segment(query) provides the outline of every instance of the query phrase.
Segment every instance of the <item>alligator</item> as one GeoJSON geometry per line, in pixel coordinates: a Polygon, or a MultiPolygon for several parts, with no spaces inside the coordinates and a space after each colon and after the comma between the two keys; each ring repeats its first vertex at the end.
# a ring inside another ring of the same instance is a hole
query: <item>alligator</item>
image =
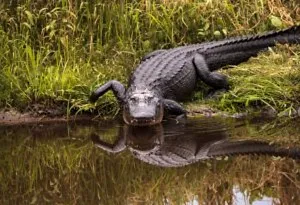
{"type": "Polygon", "coordinates": [[[236,37],[223,40],[190,45],[169,49],[161,50],[157,50],[143,57],[140,63],[131,75],[127,89],[119,82],[115,80],[109,81],[94,91],[90,97],[90,101],[94,102],[108,91],[112,90],[123,109],[123,118],[125,123],[136,126],[143,126],[156,124],[161,122],[165,113],[177,116],[185,116],[187,112],[178,102],[186,99],[194,91],[197,80],[201,80],[206,84],[216,90],[229,90],[228,77],[215,71],[225,66],[238,64],[246,61],[251,57],[255,56],[260,52],[279,43],[283,44],[287,43],[292,44],[300,43],[300,25],[283,30],[268,32],[264,34],[236,37]]]}
{"type": "Polygon", "coordinates": [[[149,164],[162,167],[181,167],[204,160],[211,159],[234,156],[247,155],[251,156],[256,155],[260,155],[281,157],[285,157],[298,160],[300,157],[300,150],[297,146],[288,148],[264,141],[254,140],[229,140],[227,130],[222,123],[215,123],[217,121],[204,118],[206,127],[200,122],[197,127],[192,123],[178,123],[172,120],[150,126],[134,126],[125,124],[119,127],[118,137],[115,143],[111,144],[102,140],[98,133],[92,133],[91,138],[95,145],[99,148],[110,153],[118,153],[123,151],[127,148],[132,153],[134,157],[149,164]]]}

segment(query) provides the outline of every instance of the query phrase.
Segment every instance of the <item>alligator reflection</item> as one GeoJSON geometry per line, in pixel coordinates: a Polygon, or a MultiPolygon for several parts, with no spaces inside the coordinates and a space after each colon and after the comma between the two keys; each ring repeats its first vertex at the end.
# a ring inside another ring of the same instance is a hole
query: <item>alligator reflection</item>
{"type": "Polygon", "coordinates": [[[153,165],[165,167],[175,167],[184,166],[201,160],[225,156],[242,155],[265,155],[287,157],[297,159],[300,157],[300,148],[285,148],[277,145],[262,141],[252,140],[231,140],[228,136],[227,127],[221,122],[217,125],[215,119],[211,121],[205,118],[206,121],[198,125],[190,121],[183,123],[178,123],[174,121],[170,121],[153,126],[143,127],[130,126],[125,124],[119,128],[118,137],[115,143],[111,144],[104,141],[95,133],[91,137],[96,146],[108,152],[115,153],[121,152],[128,148],[136,158],[153,165]]]}

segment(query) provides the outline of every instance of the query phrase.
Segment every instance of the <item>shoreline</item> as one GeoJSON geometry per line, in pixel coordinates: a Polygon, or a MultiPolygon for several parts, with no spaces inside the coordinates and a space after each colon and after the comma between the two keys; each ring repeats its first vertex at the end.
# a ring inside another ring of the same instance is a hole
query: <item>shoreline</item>
{"type": "MultiPolygon", "coordinates": [[[[21,112],[12,108],[10,109],[6,109],[0,110],[0,126],[13,126],[30,124],[49,123],[62,122],[83,121],[81,120],[90,121],[102,121],[107,119],[107,116],[99,116],[99,114],[93,113],[89,113],[69,114],[71,115],[63,114],[56,114],[52,113],[44,114],[40,114],[33,111],[21,112]]],[[[201,105],[196,108],[195,109],[195,105],[188,105],[187,108],[188,113],[187,117],[214,117],[218,116],[224,118],[242,119],[254,117],[267,118],[297,117],[300,117],[300,107],[292,113],[287,112],[285,113],[278,113],[270,109],[263,108],[259,111],[250,112],[248,111],[236,113],[230,113],[222,111],[217,110],[211,107],[205,105],[201,105]]],[[[113,118],[111,116],[110,119],[117,119],[118,117],[113,118]]]]}

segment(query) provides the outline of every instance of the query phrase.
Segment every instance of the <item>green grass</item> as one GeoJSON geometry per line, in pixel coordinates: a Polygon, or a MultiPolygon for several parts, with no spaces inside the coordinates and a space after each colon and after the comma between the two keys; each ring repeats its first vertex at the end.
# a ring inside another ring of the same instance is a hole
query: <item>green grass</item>
{"type": "MultiPolygon", "coordinates": [[[[88,102],[88,96],[95,87],[111,79],[116,79],[124,83],[143,55],[155,49],[168,48],[191,43],[195,43],[232,36],[262,32],[267,30],[280,29],[300,22],[296,1],[281,2],[269,0],[244,0],[234,3],[227,1],[204,1],[196,0],[155,2],[146,0],[126,1],[107,1],[103,0],[89,1],[38,1],[22,0],[16,5],[5,3],[0,3],[0,86],[0,107],[15,107],[22,110],[31,105],[37,103],[45,105],[67,105],[68,110],[98,112],[99,114],[114,115],[118,112],[118,106],[111,93],[107,95],[94,105],[88,102]]],[[[299,74],[296,68],[299,63],[299,50],[276,63],[270,62],[276,54],[263,55],[258,59],[242,65],[228,71],[233,89],[219,100],[211,103],[219,109],[233,112],[267,105],[279,111],[296,109],[299,104],[296,86],[299,74]],[[269,78],[273,73],[272,65],[287,68],[296,67],[293,71],[283,69],[284,73],[278,73],[279,77],[269,78]],[[262,68],[267,70],[259,74],[259,78],[253,77],[254,81],[250,79],[253,74],[259,72],[262,68]],[[253,87],[251,91],[247,88],[253,87]]],[[[276,55],[283,55],[287,50],[279,50],[276,55]]]]}
{"type": "Polygon", "coordinates": [[[276,52],[272,52],[268,54],[264,54],[256,59],[252,59],[248,65],[244,64],[235,69],[228,71],[228,75],[232,77],[232,89],[227,93],[222,96],[218,105],[223,109],[232,109],[235,111],[239,111],[234,108],[261,107],[262,105],[267,106],[275,111],[292,112],[300,106],[300,71],[299,66],[300,58],[300,51],[299,49],[294,52],[289,52],[289,49],[285,48],[286,49],[276,49],[276,52]]]}
{"type": "MultiPolygon", "coordinates": [[[[260,56],[252,59],[248,62],[227,70],[222,71],[229,77],[231,87],[229,91],[222,94],[212,100],[204,98],[203,95],[196,95],[195,99],[199,101],[196,102],[203,104],[208,104],[220,110],[231,112],[259,111],[267,107],[281,115],[291,114],[297,111],[300,105],[300,71],[299,67],[300,57],[300,51],[299,46],[290,47],[281,45],[266,53],[260,54],[260,56]]],[[[190,107],[194,107],[198,105],[193,105],[190,107]]]]}

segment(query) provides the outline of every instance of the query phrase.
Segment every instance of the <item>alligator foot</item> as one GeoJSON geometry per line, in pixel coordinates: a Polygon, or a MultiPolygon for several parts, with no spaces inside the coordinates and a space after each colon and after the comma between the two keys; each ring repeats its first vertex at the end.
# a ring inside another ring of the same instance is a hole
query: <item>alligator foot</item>
{"type": "Polygon", "coordinates": [[[187,119],[187,115],[185,114],[180,114],[182,115],[178,115],[175,119],[176,120],[176,124],[180,123],[184,123],[187,119]]]}
{"type": "Polygon", "coordinates": [[[220,89],[214,90],[216,89],[211,89],[208,94],[205,98],[208,99],[217,99],[221,96],[226,92],[229,90],[227,89],[220,89]]]}
{"type": "Polygon", "coordinates": [[[164,110],[170,115],[180,116],[181,115],[186,115],[187,111],[178,103],[175,101],[167,99],[164,99],[163,104],[164,102],[164,110]]]}

